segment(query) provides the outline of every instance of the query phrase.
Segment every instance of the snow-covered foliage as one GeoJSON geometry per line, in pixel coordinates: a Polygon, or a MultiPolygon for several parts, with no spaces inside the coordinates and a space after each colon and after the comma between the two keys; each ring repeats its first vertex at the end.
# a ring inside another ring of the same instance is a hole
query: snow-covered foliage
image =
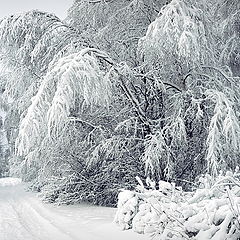
{"type": "Polygon", "coordinates": [[[0,23],[0,36],[1,40],[0,47],[1,55],[0,53],[1,64],[6,69],[11,71],[11,74],[6,84],[5,94],[13,98],[19,98],[34,82],[38,81],[45,73],[48,67],[48,65],[56,54],[69,42],[64,40],[71,38],[73,34],[68,27],[61,22],[56,16],[47,13],[36,11],[31,11],[26,13],[15,15],[2,19],[0,23]]]}
{"type": "Polygon", "coordinates": [[[36,11],[5,18],[0,23],[0,57],[5,66],[3,81],[0,82],[7,108],[7,117],[5,123],[12,155],[12,166],[16,166],[25,180],[33,181],[35,188],[43,191],[43,198],[64,203],[84,199],[96,203],[114,205],[118,188],[133,186],[132,180],[135,175],[147,175],[156,181],[165,180],[181,182],[185,190],[196,176],[206,171],[214,176],[220,168],[235,168],[239,163],[239,114],[240,108],[239,75],[232,63],[232,57],[237,55],[238,25],[237,5],[227,0],[221,0],[222,4],[230,7],[227,16],[219,6],[220,1],[190,0],[174,0],[170,1],[150,0],[98,1],[76,0],[69,12],[69,16],[65,24],[55,16],[36,11]],[[229,41],[228,34],[234,36],[229,41]],[[14,156],[14,146],[18,156],[14,156]]]}
{"type": "Polygon", "coordinates": [[[161,181],[157,184],[157,188],[147,190],[143,188],[143,184],[139,185],[136,191],[123,190],[119,195],[118,206],[118,210],[115,217],[115,222],[124,230],[132,228],[137,233],[151,234],[154,239],[173,239],[180,240],[189,239],[202,240],[213,239],[217,240],[222,239],[239,239],[240,235],[239,215],[240,193],[239,168],[234,172],[228,171],[223,175],[222,173],[215,179],[207,175],[201,176],[198,181],[198,187],[195,191],[189,192],[185,192],[180,188],[175,186],[175,184],[161,181]]]}
{"type": "Polygon", "coordinates": [[[240,135],[240,130],[239,121],[234,111],[233,107],[233,103],[228,99],[224,93],[212,90],[207,90],[205,95],[215,103],[214,110],[214,114],[211,119],[210,123],[208,136],[207,138],[208,150],[206,158],[208,163],[209,172],[216,174],[218,169],[221,162],[228,161],[227,158],[231,156],[231,152],[229,151],[235,152],[239,152],[240,142],[239,143],[240,135]]]}
{"type": "Polygon", "coordinates": [[[216,10],[221,20],[220,22],[219,20],[219,28],[221,29],[220,36],[219,36],[221,40],[224,44],[221,46],[220,55],[220,59],[221,59],[223,63],[227,63],[231,69],[233,74],[238,77],[240,73],[239,68],[240,70],[240,62],[239,57],[240,53],[238,45],[239,45],[240,37],[240,28],[239,30],[240,22],[240,4],[238,1],[220,0],[216,10]]]}
{"type": "Polygon", "coordinates": [[[211,31],[209,24],[214,14],[212,10],[207,10],[215,4],[198,1],[190,5],[189,1],[174,0],[162,8],[157,18],[149,25],[146,35],[139,40],[138,51],[142,59],[141,70],[145,73],[143,77],[153,85],[154,91],[159,90],[162,95],[161,100],[157,100],[154,104],[161,102],[162,106],[167,106],[162,113],[161,117],[149,123],[151,130],[147,135],[145,149],[143,157],[151,174],[173,178],[177,178],[185,173],[178,173],[178,166],[189,161],[189,159],[196,159],[188,165],[194,171],[198,168],[198,164],[203,164],[201,168],[207,165],[210,172],[214,172],[225,165],[237,166],[237,155],[231,154],[239,152],[239,122],[237,113],[239,106],[239,93],[234,90],[239,86],[239,79],[234,77],[227,67],[219,67],[218,55],[222,47],[216,44],[218,37],[215,30],[211,31]],[[192,164],[198,159],[197,165],[192,164]]]}
{"type": "Polygon", "coordinates": [[[39,143],[46,134],[45,130],[47,124],[48,137],[52,136],[57,137],[68,122],[71,114],[71,109],[74,109],[76,98],[83,102],[81,108],[95,104],[109,106],[110,90],[111,86],[109,80],[102,70],[99,67],[96,57],[88,53],[92,49],[84,49],[78,53],[77,53],[61,58],[48,73],[44,79],[35,97],[34,97],[26,115],[21,122],[17,142],[17,151],[19,155],[28,154],[34,146],[39,145],[39,143]]]}
{"type": "Polygon", "coordinates": [[[162,128],[161,131],[157,131],[152,135],[147,136],[145,143],[145,150],[142,159],[146,165],[146,173],[150,172],[154,175],[155,173],[160,176],[166,176],[168,179],[172,177],[173,165],[172,167],[173,162],[171,157],[172,151],[172,146],[174,149],[174,146],[180,144],[183,146],[186,142],[186,136],[187,138],[186,129],[182,116],[180,111],[175,117],[173,121],[169,121],[169,124],[162,128]],[[169,136],[171,138],[171,142],[169,145],[168,140],[169,136]],[[164,172],[160,172],[163,170],[164,168],[164,172]]]}
{"type": "Polygon", "coordinates": [[[144,60],[145,64],[149,65],[151,71],[155,71],[159,70],[158,75],[160,75],[160,79],[168,79],[169,82],[176,83],[181,88],[185,88],[183,80],[181,76],[187,73],[191,68],[211,62],[211,58],[210,57],[211,51],[208,47],[209,43],[207,40],[207,36],[204,24],[204,17],[202,11],[185,1],[179,0],[174,0],[164,7],[163,7],[155,21],[153,21],[149,26],[146,35],[140,39],[138,49],[139,53],[144,60]]]}
{"type": "Polygon", "coordinates": [[[92,44],[103,50],[108,51],[112,58],[118,61],[126,61],[135,67],[137,61],[136,56],[136,50],[139,38],[141,38],[145,33],[147,27],[154,19],[161,8],[168,1],[164,0],[161,1],[157,0],[135,0],[131,1],[127,0],[117,1],[95,1],[84,0],[80,1],[75,1],[73,5],[69,10],[69,20],[70,24],[80,30],[83,36],[93,43],[92,44]]]}
{"type": "MultiPolygon", "coordinates": [[[[13,15],[5,18],[0,21],[0,57],[1,71],[0,76],[1,80],[2,102],[1,106],[4,105],[7,110],[7,114],[5,122],[5,128],[8,138],[11,153],[13,153],[15,142],[18,132],[18,127],[22,114],[24,115],[31,102],[31,100],[37,92],[41,83],[43,77],[46,73],[48,66],[51,62],[57,61],[60,57],[73,49],[77,48],[71,43],[77,40],[79,47],[84,45],[79,39],[75,31],[68,26],[61,22],[59,18],[51,14],[37,11],[32,11],[21,14],[13,15]]],[[[16,160],[16,157],[11,158],[16,160]]]]}

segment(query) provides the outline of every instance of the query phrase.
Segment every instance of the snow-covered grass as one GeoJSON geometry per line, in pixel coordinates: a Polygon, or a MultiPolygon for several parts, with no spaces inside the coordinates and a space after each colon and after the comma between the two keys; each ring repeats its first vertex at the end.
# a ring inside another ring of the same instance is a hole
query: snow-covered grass
{"type": "Polygon", "coordinates": [[[199,186],[194,192],[185,192],[178,188],[173,184],[161,181],[159,183],[158,190],[154,189],[147,190],[143,187],[143,183],[139,186],[137,191],[124,191],[119,194],[118,210],[114,221],[124,230],[132,228],[137,233],[149,233],[157,239],[165,240],[169,239],[176,240],[192,239],[197,240],[240,240],[240,180],[239,182],[240,175],[238,169],[234,173],[229,171],[224,175],[220,174],[217,178],[213,178],[208,175],[203,176],[199,180],[199,186]]]}

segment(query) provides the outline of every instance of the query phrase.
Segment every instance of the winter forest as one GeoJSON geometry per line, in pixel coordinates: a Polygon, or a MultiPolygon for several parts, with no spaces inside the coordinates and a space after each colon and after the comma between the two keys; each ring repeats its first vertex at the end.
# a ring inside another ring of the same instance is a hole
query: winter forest
{"type": "MultiPolygon", "coordinates": [[[[0,20],[0,178],[0,196],[5,191],[1,182],[12,177],[21,179],[29,195],[34,192],[43,203],[48,205],[71,207],[84,203],[114,208],[113,228],[119,228],[134,235],[124,235],[126,240],[142,239],[171,240],[240,240],[240,22],[240,1],[233,0],[74,0],[66,19],[61,20],[53,14],[35,10],[8,16],[0,20]]],[[[6,237],[0,228],[0,240],[24,239],[20,237],[6,237]]],[[[80,237],[71,239],[106,240],[107,238],[80,237]]],[[[35,239],[54,240],[70,238],[46,238],[35,239]]],[[[0,197],[0,220],[2,201],[0,197]]]]}

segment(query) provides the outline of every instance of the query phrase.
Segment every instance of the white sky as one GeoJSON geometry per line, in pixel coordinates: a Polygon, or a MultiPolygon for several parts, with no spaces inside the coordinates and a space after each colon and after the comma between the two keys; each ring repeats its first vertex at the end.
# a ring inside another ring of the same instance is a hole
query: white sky
{"type": "Polygon", "coordinates": [[[18,13],[24,12],[35,9],[48,12],[53,13],[59,17],[60,19],[64,19],[67,15],[67,11],[72,4],[74,0],[0,0],[0,19],[8,15],[18,13]]]}

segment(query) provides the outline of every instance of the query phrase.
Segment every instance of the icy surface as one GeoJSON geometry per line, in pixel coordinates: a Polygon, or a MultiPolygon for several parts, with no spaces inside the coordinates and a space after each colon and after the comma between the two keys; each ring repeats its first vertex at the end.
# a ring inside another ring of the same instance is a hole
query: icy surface
{"type": "Polygon", "coordinates": [[[91,206],[85,204],[72,206],[57,206],[50,204],[44,204],[37,198],[35,194],[25,191],[25,187],[20,179],[10,178],[0,179],[0,239],[3,240],[114,240],[140,240],[148,239],[148,237],[134,233],[132,230],[122,232],[113,222],[114,216],[116,212],[116,209],[110,208],[91,206]]]}

